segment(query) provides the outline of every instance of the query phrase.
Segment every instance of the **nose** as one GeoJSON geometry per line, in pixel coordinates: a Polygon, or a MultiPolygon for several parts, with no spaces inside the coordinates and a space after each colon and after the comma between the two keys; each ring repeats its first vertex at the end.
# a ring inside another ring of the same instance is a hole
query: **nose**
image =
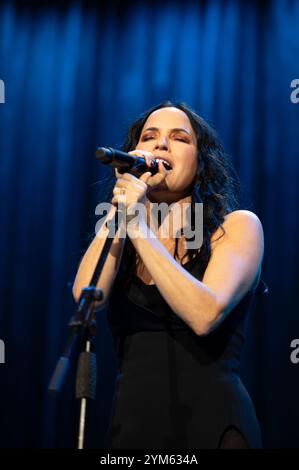
{"type": "Polygon", "coordinates": [[[168,150],[168,140],[166,136],[160,136],[156,143],[155,148],[155,149],[164,150],[168,150]]]}

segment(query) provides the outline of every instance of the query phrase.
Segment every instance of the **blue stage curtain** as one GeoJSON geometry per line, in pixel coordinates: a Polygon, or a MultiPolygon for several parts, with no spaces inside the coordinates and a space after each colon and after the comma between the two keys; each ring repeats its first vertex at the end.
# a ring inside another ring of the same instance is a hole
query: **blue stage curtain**
{"type": "MultiPolygon", "coordinates": [[[[98,6],[90,2],[0,2],[0,78],[5,82],[5,103],[0,105],[0,251],[1,255],[0,276],[0,336],[6,346],[6,364],[0,364],[1,400],[0,447],[69,447],[73,445],[77,416],[74,411],[73,368],[58,401],[48,396],[47,385],[56,362],[63,349],[69,318],[74,310],[71,287],[80,258],[86,248],[95,223],[94,210],[104,185],[96,183],[108,173],[94,160],[97,146],[120,146],[127,126],[139,113],[165,99],[185,101],[216,128],[239,173],[247,194],[248,208],[260,216],[265,232],[265,254],[263,274],[271,294],[260,300],[249,322],[249,332],[242,363],[242,376],[253,398],[261,424],[266,447],[299,446],[298,421],[299,366],[290,361],[290,342],[299,336],[298,207],[299,104],[290,102],[291,81],[299,76],[299,4],[298,0],[259,2],[228,1],[184,1],[180,2],[103,2],[98,6]]],[[[90,421],[90,446],[101,446],[108,421],[115,370],[113,351],[105,314],[100,314],[97,344],[99,371],[98,395],[90,421]]]]}

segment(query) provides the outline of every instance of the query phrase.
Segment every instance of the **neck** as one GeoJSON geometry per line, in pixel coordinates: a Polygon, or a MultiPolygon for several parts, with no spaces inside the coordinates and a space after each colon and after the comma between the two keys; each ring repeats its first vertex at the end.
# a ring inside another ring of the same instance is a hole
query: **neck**
{"type": "Polygon", "coordinates": [[[153,207],[156,202],[158,204],[163,202],[170,206],[175,203],[181,206],[180,211],[182,211],[186,212],[187,208],[191,206],[190,205],[192,201],[192,197],[190,194],[179,199],[169,202],[171,201],[153,201],[148,198],[146,200],[147,223],[149,226],[150,224],[150,220],[154,217],[158,227],[160,227],[162,223],[168,221],[168,220],[172,221],[172,216],[171,214],[172,210],[170,209],[166,215],[162,221],[162,217],[159,217],[159,221],[155,216],[155,211],[153,211],[153,207]]]}
{"type": "Polygon", "coordinates": [[[180,203],[181,201],[186,202],[191,202],[192,198],[191,194],[188,190],[188,193],[179,193],[181,194],[173,193],[169,192],[164,194],[155,193],[154,191],[150,191],[147,195],[147,200],[148,200],[153,203],[159,203],[163,202],[169,205],[175,202],[180,203]]]}

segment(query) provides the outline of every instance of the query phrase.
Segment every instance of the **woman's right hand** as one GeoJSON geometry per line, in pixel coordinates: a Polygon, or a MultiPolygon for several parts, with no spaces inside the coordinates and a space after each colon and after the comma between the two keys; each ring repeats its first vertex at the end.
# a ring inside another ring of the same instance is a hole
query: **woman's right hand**
{"type": "MultiPolygon", "coordinates": [[[[113,192],[112,204],[116,205],[116,206],[120,203],[125,204],[126,209],[131,205],[140,202],[145,204],[146,198],[146,193],[148,188],[147,183],[148,179],[152,176],[150,172],[145,172],[138,178],[133,175],[129,173],[125,173],[121,174],[116,168],[115,172],[117,179],[113,192]]],[[[136,150],[129,152],[130,155],[135,156],[141,156],[145,158],[148,166],[150,166],[151,162],[149,152],[141,152],[136,150]]]]}

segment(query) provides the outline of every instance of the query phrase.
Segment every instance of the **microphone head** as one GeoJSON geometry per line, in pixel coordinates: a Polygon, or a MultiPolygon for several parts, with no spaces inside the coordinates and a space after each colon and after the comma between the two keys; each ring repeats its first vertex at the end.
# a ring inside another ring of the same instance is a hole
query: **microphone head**
{"type": "Polygon", "coordinates": [[[103,147],[99,147],[96,152],[96,157],[99,159],[101,163],[108,164],[112,162],[113,158],[113,153],[111,149],[109,148],[103,147]]]}
{"type": "Polygon", "coordinates": [[[96,156],[101,163],[110,165],[115,168],[117,168],[119,173],[123,173],[127,172],[132,174],[137,177],[138,177],[143,173],[147,171],[151,172],[152,176],[158,172],[158,164],[155,160],[151,168],[149,168],[146,163],[146,160],[142,157],[132,156],[127,153],[120,150],[109,147],[99,147],[96,151],[96,156]]]}

